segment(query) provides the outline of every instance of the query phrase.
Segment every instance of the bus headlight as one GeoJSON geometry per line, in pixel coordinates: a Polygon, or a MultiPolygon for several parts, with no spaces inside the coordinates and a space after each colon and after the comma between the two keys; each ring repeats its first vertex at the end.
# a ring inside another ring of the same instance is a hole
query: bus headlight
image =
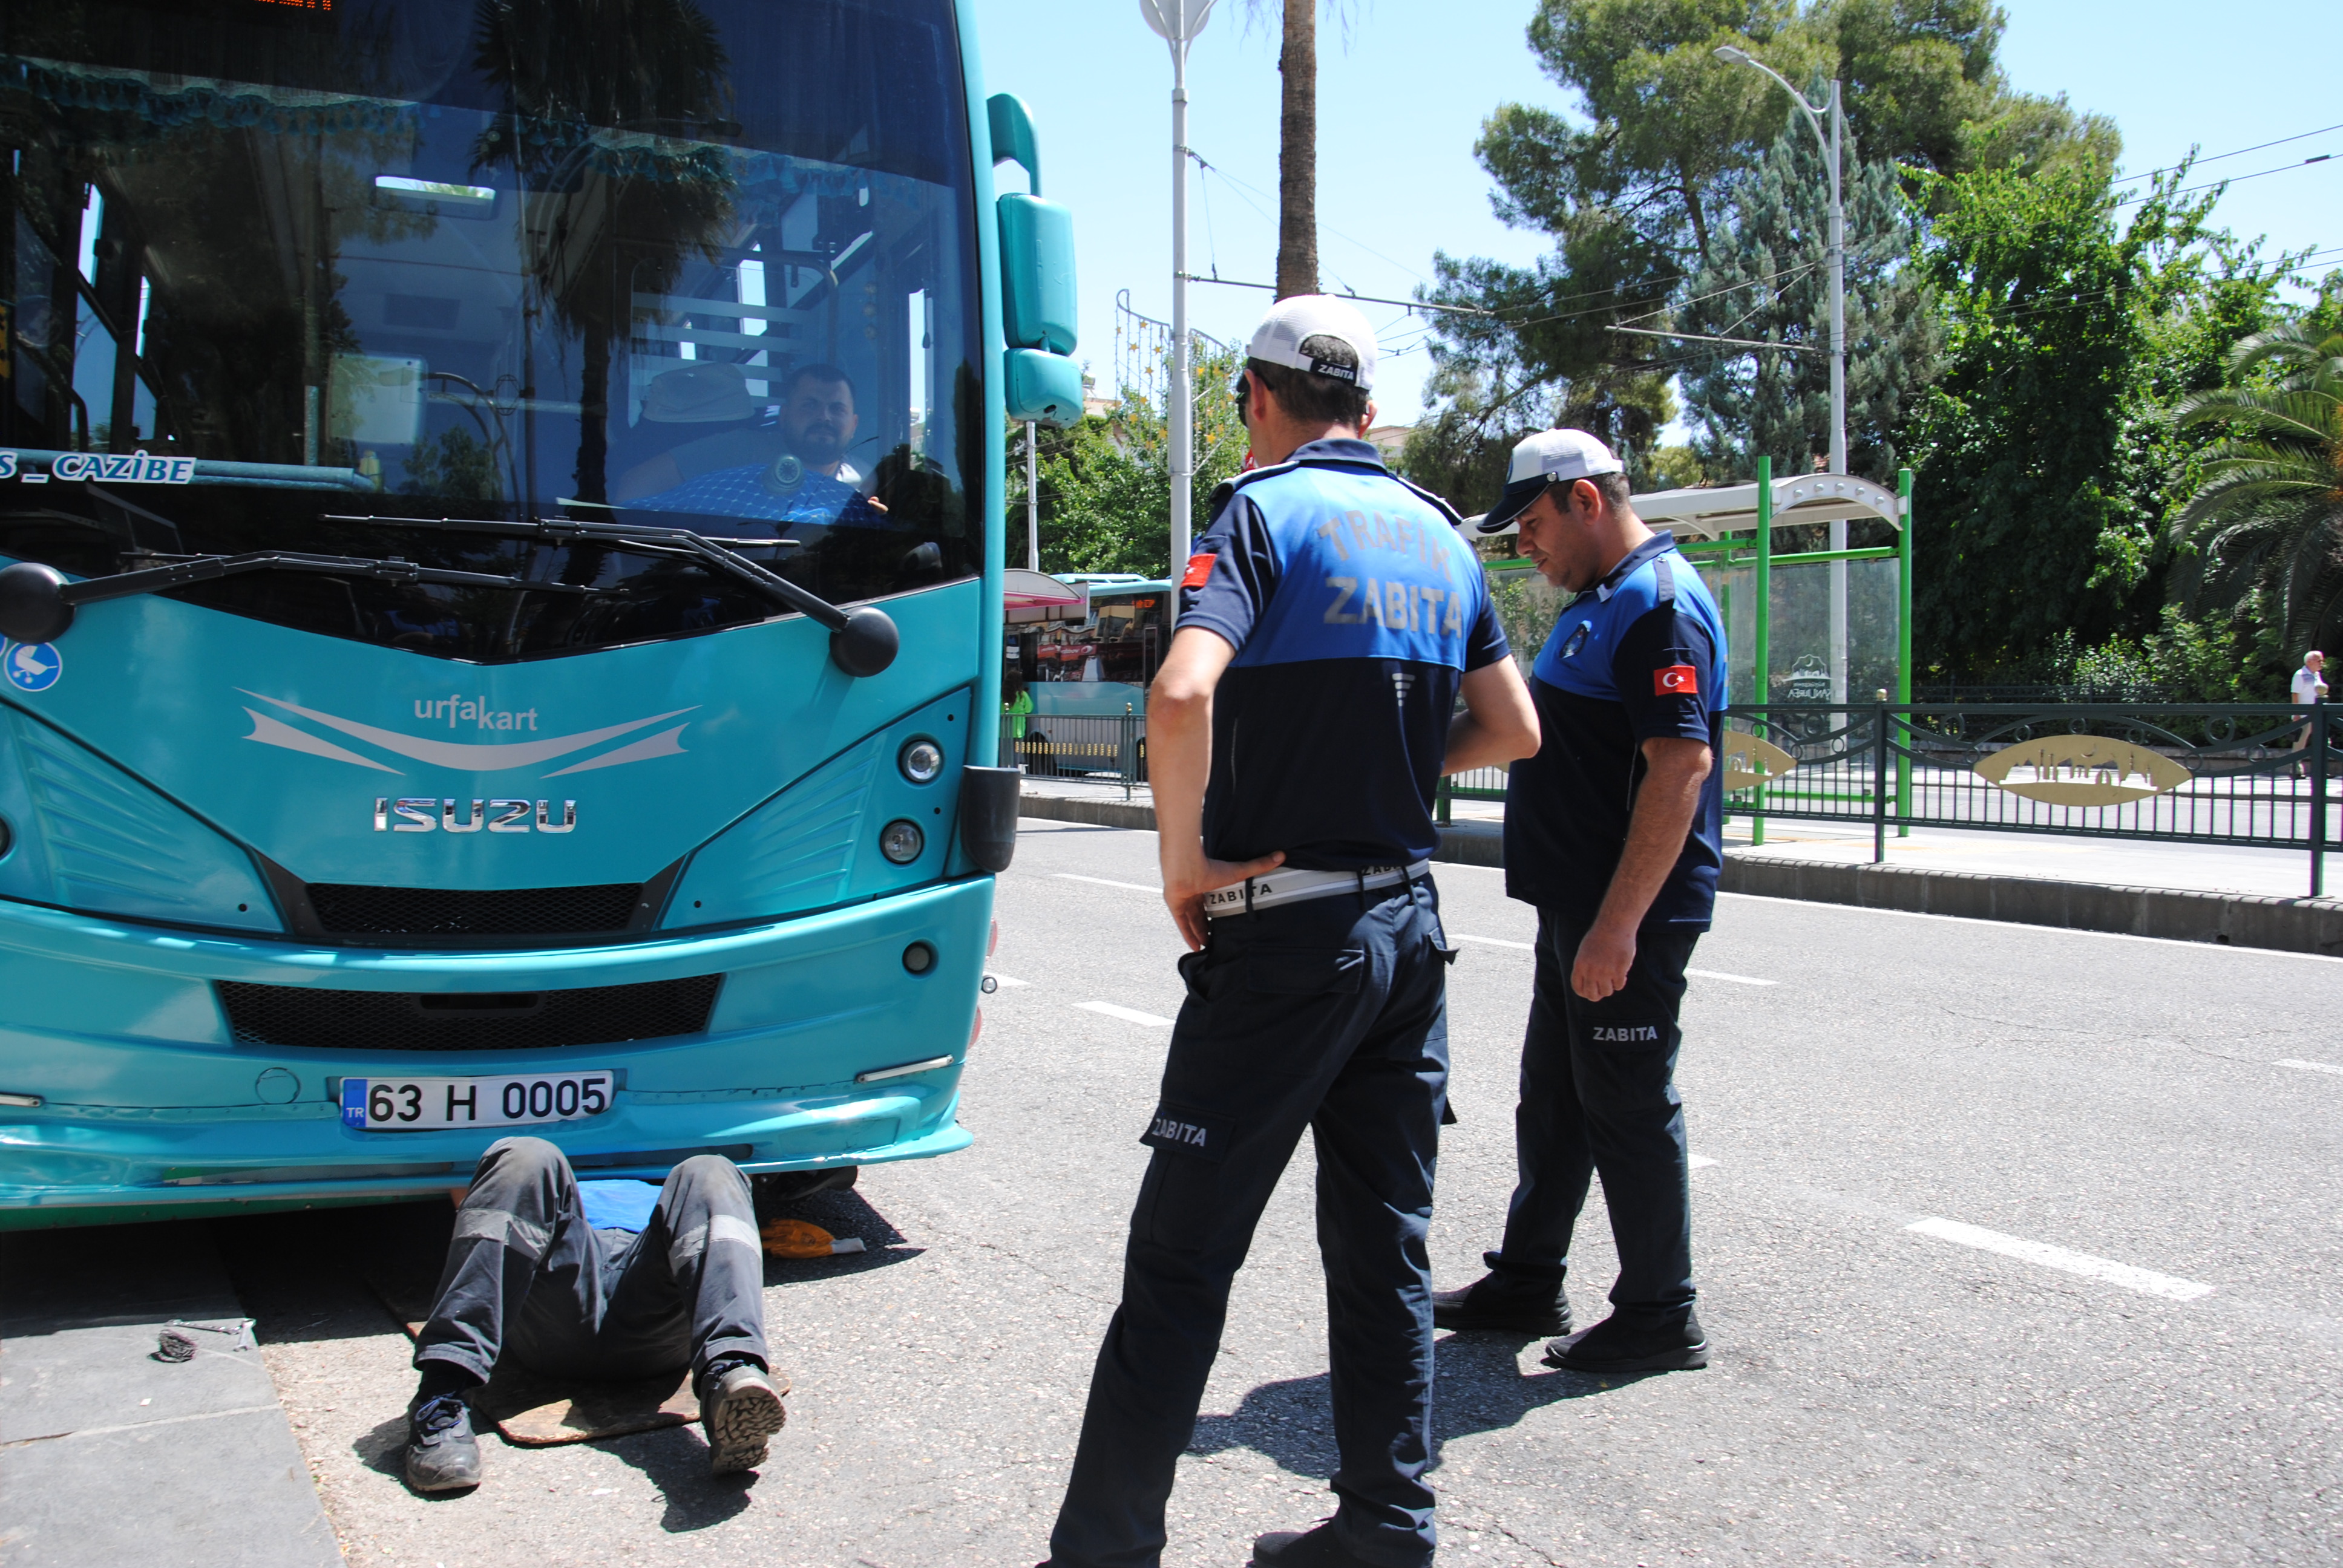
{"type": "Polygon", "coordinates": [[[931,782],[940,774],[945,763],[944,754],[940,747],[931,739],[920,738],[909,741],[899,753],[899,767],[904,777],[913,784],[923,785],[931,782]]]}
{"type": "Polygon", "coordinates": [[[911,820],[900,819],[887,824],[880,835],[880,848],[887,860],[898,865],[906,865],[918,859],[924,849],[924,834],[919,825],[911,820]]]}

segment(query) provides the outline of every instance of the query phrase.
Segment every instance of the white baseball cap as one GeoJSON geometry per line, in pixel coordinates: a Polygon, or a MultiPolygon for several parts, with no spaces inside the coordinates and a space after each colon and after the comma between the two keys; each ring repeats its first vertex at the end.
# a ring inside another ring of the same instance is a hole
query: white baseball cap
{"type": "Polygon", "coordinates": [[[1624,471],[1622,463],[1602,440],[1583,430],[1565,428],[1536,433],[1520,441],[1512,451],[1507,483],[1497,504],[1477,522],[1477,532],[1485,535],[1502,532],[1552,483],[1624,471]]]}
{"type": "Polygon", "coordinates": [[[1335,296],[1306,295],[1290,297],[1274,303],[1255,330],[1247,347],[1248,357],[1353,383],[1361,392],[1372,388],[1377,359],[1377,345],[1372,327],[1355,307],[1335,296]],[[1334,365],[1312,358],[1302,352],[1302,345],[1311,337],[1332,337],[1350,345],[1358,361],[1356,367],[1334,365]]]}

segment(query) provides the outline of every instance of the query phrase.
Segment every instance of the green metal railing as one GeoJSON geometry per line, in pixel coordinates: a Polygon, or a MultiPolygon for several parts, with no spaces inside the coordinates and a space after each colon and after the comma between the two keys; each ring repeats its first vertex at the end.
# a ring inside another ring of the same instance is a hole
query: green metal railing
{"type": "Polygon", "coordinates": [[[1135,786],[1148,782],[1145,716],[1132,710],[1120,715],[1081,716],[1030,714],[1022,716],[1024,734],[1019,735],[1019,716],[1002,716],[999,756],[1021,767],[1029,778],[1121,788],[1127,800],[1135,786]]]}
{"type": "Polygon", "coordinates": [[[1725,709],[1728,727],[1768,741],[1794,759],[1794,767],[1727,791],[1726,811],[1749,818],[1755,843],[1767,819],[1867,822],[1873,829],[1875,860],[1885,859],[1886,837],[1926,827],[2291,849],[2308,853],[2310,896],[2323,896],[2325,854],[2338,835],[2341,799],[2331,781],[2343,768],[2343,739],[2330,708],[2282,705],[1777,703],[1733,705],[1725,709]]]}

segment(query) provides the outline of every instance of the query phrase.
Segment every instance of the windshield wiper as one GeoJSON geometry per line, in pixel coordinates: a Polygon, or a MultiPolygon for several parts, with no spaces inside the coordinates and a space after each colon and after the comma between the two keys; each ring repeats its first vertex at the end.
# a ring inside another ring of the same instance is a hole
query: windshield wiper
{"type": "MultiPolygon", "coordinates": [[[[533,518],[514,521],[327,514],[324,521],[399,525],[531,537],[552,542],[611,544],[687,557],[731,577],[771,601],[803,613],[830,630],[831,659],[849,676],[874,676],[890,666],[900,648],[900,633],[890,616],[872,606],[844,609],[737,553],[719,540],[688,529],[569,519],[533,518]]],[[[729,540],[788,549],[799,548],[801,540],[729,540]]],[[[0,571],[0,617],[6,614],[8,576],[14,568],[0,571]]]]}
{"type": "Polygon", "coordinates": [[[203,556],[132,571],[74,580],[44,563],[18,562],[0,571],[0,634],[23,643],[52,642],[72,626],[79,605],[172,589],[199,582],[261,571],[286,571],[387,581],[578,594],[596,591],[575,585],[533,581],[516,577],[422,567],[400,558],[381,559],[275,552],[253,552],[231,556],[203,556]]]}

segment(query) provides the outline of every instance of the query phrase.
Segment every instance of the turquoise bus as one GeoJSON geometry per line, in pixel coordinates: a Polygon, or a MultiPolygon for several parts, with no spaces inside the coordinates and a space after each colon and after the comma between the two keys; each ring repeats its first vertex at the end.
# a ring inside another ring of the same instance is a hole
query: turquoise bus
{"type": "Polygon", "coordinates": [[[650,1178],[702,1151],[798,1188],[968,1144],[956,1115],[960,1067],[978,1033],[996,873],[1014,849],[1016,770],[998,767],[1003,429],[1079,415],[1070,216],[1041,196],[1034,134],[1019,101],[983,94],[965,3],[909,0],[46,0],[0,18],[0,1229],[388,1201],[459,1185],[488,1142],[517,1129],[554,1139],[583,1171],[650,1178]],[[995,196],[996,160],[1021,165],[1028,189],[995,196]]]}

